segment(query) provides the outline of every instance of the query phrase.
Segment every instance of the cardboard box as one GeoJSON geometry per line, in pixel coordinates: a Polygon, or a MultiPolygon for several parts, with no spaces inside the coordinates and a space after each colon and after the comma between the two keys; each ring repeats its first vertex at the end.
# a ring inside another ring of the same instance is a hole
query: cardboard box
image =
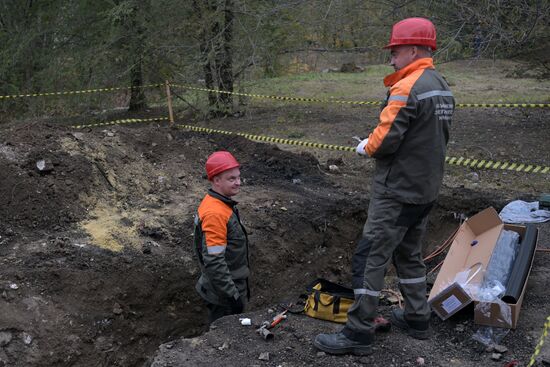
{"type": "Polygon", "coordinates": [[[474,290],[481,285],[485,271],[502,229],[514,230],[523,236],[525,230],[524,226],[505,225],[500,219],[497,212],[492,208],[487,208],[464,222],[452,239],[452,244],[431,290],[428,301],[433,310],[441,319],[445,320],[474,301],[476,306],[485,306],[482,313],[479,307],[474,308],[474,322],[483,325],[512,328],[516,327],[525,290],[525,283],[520,297],[515,304],[505,304],[510,307],[512,321],[509,325],[503,321],[499,305],[485,302],[481,305],[477,299],[474,290]]]}
{"type": "MultiPolygon", "coordinates": [[[[474,318],[474,322],[480,325],[493,326],[505,328],[511,328],[515,329],[517,326],[520,311],[526,290],[529,276],[534,260],[534,254],[530,261],[528,272],[519,298],[516,303],[505,303],[510,307],[511,317],[511,324],[505,322],[501,313],[501,307],[496,303],[487,304],[482,313],[479,309],[480,305],[479,301],[474,300],[475,307],[474,318]]],[[[514,231],[520,233],[520,238],[524,238],[526,227],[524,226],[505,224],[503,229],[514,231]]],[[[538,240],[538,230],[537,232],[537,237],[535,241],[537,244],[538,240]]],[[[520,247],[519,252],[523,249],[520,247]]]]}
{"type": "Polygon", "coordinates": [[[463,223],[455,235],[449,250],[430,293],[428,301],[434,311],[444,320],[448,318],[472,302],[472,298],[456,278],[459,273],[471,278],[467,283],[472,286],[481,285],[483,274],[489,261],[499,235],[503,227],[502,222],[493,208],[488,208],[468,219],[463,223]],[[472,246],[474,239],[476,244],[472,246]]]}

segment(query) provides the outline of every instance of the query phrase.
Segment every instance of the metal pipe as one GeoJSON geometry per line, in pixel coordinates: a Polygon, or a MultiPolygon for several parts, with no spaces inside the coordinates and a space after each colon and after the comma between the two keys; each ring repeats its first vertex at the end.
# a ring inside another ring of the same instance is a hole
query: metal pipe
{"type": "Polygon", "coordinates": [[[270,332],[267,328],[262,326],[256,331],[267,341],[271,340],[274,338],[274,334],[270,332]]]}
{"type": "Polygon", "coordinates": [[[517,303],[523,289],[535,251],[538,234],[538,229],[533,225],[531,224],[526,226],[526,230],[520,245],[517,257],[513,265],[509,280],[507,285],[505,294],[502,298],[502,300],[508,303],[513,304],[517,303]]]}

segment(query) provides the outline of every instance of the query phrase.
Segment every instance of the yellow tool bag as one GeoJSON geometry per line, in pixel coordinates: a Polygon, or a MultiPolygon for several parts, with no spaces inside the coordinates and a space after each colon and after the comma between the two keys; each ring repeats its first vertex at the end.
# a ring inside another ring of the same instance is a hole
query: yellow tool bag
{"type": "Polygon", "coordinates": [[[354,302],[354,293],[352,289],[339,285],[324,279],[319,278],[310,284],[307,288],[307,298],[305,302],[304,310],[305,314],[311,317],[341,323],[346,323],[348,310],[354,302]]]}

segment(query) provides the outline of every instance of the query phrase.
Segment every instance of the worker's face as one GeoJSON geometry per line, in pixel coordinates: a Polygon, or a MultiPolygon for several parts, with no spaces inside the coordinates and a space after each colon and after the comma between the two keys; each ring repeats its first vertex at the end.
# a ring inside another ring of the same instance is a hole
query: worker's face
{"type": "Polygon", "coordinates": [[[240,170],[238,167],[223,172],[219,174],[214,177],[212,182],[214,190],[219,193],[225,196],[230,197],[234,196],[238,194],[240,190],[241,181],[240,176],[240,170]]]}
{"type": "Polygon", "coordinates": [[[390,65],[393,66],[395,71],[397,71],[405,67],[414,61],[417,55],[418,50],[416,46],[406,45],[396,46],[391,48],[391,56],[390,65]]]}

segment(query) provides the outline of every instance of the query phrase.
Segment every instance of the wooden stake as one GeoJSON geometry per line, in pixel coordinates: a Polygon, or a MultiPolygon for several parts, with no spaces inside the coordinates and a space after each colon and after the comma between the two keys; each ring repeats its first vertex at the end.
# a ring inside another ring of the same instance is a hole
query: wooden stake
{"type": "Polygon", "coordinates": [[[174,122],[174,119],[172,105],[172,101],[169,82],[167,79],[165,82],[166,88],[166,92],[168,105],[169,115],[170,126],[173,126],[174,122]]]}

